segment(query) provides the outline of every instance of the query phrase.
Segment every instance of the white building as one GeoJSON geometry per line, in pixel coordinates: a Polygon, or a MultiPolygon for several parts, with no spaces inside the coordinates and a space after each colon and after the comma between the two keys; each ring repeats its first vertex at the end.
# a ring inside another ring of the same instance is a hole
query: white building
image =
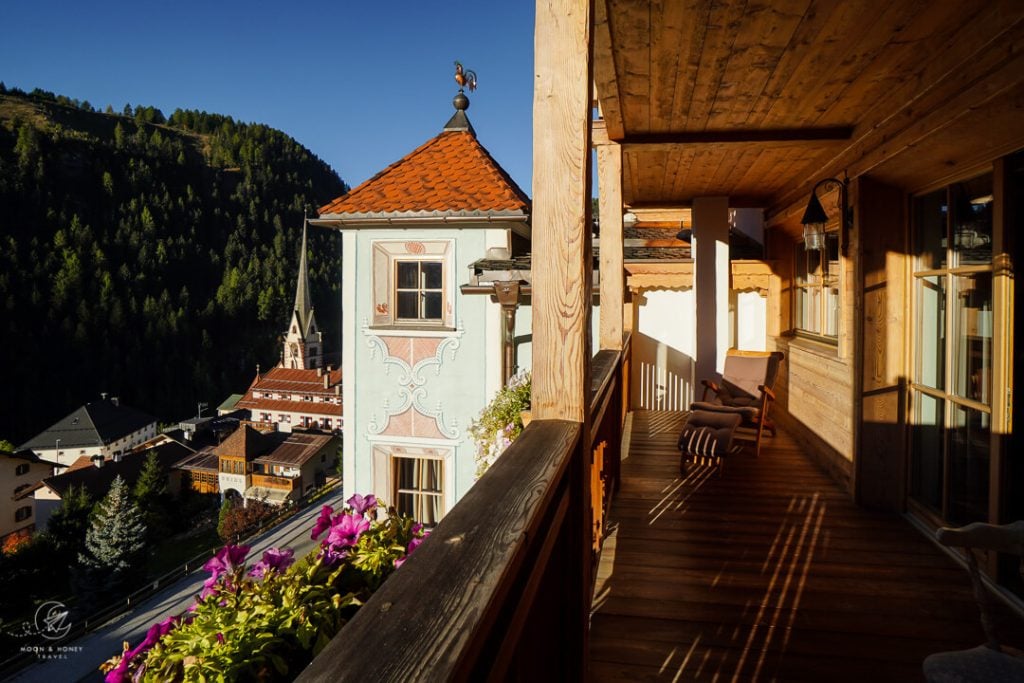
{"type": "Polygon", "coordinates": [[[127,452],[155,436],[157,432],[157,419],[134,408],[121,405],[116,397],[107,399],[105,395],[101,400],[85,404],[20,446],[18,450],[30,450],[40,457],[66,467],[83,456],[90,459],[97,456],[109,459],[127,452]]]}

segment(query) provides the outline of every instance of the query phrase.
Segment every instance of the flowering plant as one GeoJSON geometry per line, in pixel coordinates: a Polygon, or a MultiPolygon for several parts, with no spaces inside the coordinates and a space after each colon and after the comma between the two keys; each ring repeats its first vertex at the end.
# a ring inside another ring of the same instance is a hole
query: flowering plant
{"type": "Polygon", "coordinates": [[[133,649],[126,643],[123,652],[102,665],[108,683],[135,681],[250,680],[291,680],[312,660],[393,570],[402,564],[428,533],[421,525],[389,508],[380,516],[376,497],[356,495],[339,511],[324,505],[310,535],[315,540],[324,536],[318,549],[296,562],[291,549],[270,548],[246,571],[247,546],[226,546],[203,566],[210,574],[201,593],[183,617],[171,617],[150,628],[144,640],[133,649]]]}
{"type": "Polygon", "coordinates": [[[531,376],[527,371],[513,376],[505,387],[500,390],[470,425],[469,431],[476,444],[476,478],[480,477],[523,430],[521,413],[530,407],[531,389],[531,376]]]}

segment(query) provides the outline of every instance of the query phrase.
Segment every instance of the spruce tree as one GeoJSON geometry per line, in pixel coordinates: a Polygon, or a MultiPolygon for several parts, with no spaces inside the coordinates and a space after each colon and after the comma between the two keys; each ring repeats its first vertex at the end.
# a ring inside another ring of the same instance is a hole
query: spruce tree
{"type": "Polygon", "coordinates": [[[71,565],[83,548],[89,526],[89,521],[93,506],[93,501],[83,486],[71,486],[67,489],[62,497],[61,505],[51,515],[47,524],[46,534],[65,566],[71,565]]]}
{"type": "Polygon", "coordinates": [[[136,504],[141,513],[148,532],[148,538],[154,542],[166,536],[169,531],[169,523],[171,504],[170,495],[167,483],[167,471],[160,462],[155,450],[150,450],[146,456],[146,460],[133,490],[133,496],[136,504]]]}
{"type": "Polygon", "coordinates": [[[146,545],[146,527],[141,513],[131,498],[122,477],[116,476],[106,497],[98,504],[90,527],[86,535],[85,551],[79,554],[79,562],[89,577],[91,586],[119,587],[132,578],[141,567],[146,545]]]}

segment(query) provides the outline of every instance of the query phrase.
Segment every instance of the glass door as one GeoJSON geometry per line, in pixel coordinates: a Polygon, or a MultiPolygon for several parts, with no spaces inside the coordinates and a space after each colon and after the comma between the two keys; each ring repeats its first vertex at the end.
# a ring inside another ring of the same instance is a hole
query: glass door
{"type": "Polygon", "coordinates": [[[937,523],[952,525],[989,520],[992,459],[993,277],[993,190],[991,173],[913,199],[915,328],[914,375],[911,385],[912,429],[909,492],[911,500],[937,523]]]}

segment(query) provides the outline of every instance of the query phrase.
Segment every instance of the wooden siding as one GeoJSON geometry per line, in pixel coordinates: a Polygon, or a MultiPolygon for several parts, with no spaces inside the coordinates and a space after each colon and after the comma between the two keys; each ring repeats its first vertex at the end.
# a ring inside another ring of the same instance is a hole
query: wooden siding
{"type": "MultiPolygon", "coordinates": [[[[759,459],[743,454],[729,460],[720,478],[697,466],[681,479],[675,442],[682,416],[673,413],[634,412],[627,423],[621,487],[611,510],[593,605],[590,657],[594,680],[656,680],[921,681],[921,660],[930,653],[976,646],[984,641],[966,572],[898,516],[864,511],[817,468],[784,432],[766,441],[759,459]]],[[[1009,643],[1024,643],[1024,625],[1004,609],[999,616],[1002,637],[1009,643]]]]}
{"type": "Polygon", "coordinates": [[[793,420],[791,428],[807,429],[835,450],[835,454],[848,461],[853,460],[853,375],[850,363],[838,357],[835,346],[801,340],[777,340],[776,347],[786,353],[778,386],[779,399],[773,410],[782,410],[793,420]]]}

